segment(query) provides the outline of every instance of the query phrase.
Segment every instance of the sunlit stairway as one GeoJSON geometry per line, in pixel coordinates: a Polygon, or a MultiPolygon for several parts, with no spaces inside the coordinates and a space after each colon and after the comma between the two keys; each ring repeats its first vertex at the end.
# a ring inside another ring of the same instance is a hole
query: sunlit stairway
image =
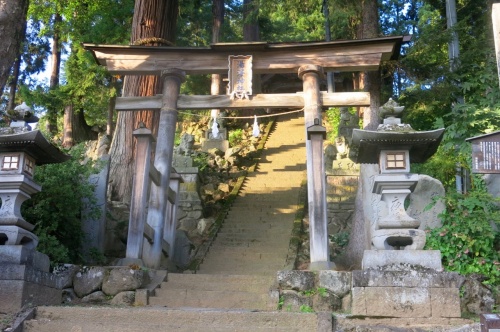
{"type": "Polygon", "coordinates": [[[167,279],[156,292],[156,296],[150,299],[150,305],[173,307],[195,307],[263,310],[276,310],[278,299],[270,297],[269,291],[276,277],[276,271],[286,268],[290,238],[298,206],[300,186],[305,176],[305,131],[303,117],[296,115],[284,115],[276,121],[274,129],[269,136],[256,170],[248,175],[221,228],[207,255],[196,274],[187,275],[170,273],[167,279]]]}
{"type": "Polygon", "coordinates": [[[83,328],[77,331],[139,331],[174,331],[318,331],[323,323],[315,313],[277,312],[278,299],[269,292],[276,279],[276,271],[286,268],[290,239],[299,201],[300,187],[305,177],[305,130],[303,116],[292,114],[277,119],[274,129],[269,135],[256,170],[248,176],[207,255],[196,274],[181,274],[169,273],[167,279],[149,300],[149,308],[84,308],[75,311],[62,307],[38,308],[37,321],[28,321],[26,331],[72,331],[79,326],[83,328]]]}

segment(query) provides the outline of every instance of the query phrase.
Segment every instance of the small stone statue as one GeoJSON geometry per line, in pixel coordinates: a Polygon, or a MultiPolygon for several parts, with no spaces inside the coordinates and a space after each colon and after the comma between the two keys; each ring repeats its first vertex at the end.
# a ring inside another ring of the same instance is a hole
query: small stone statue
{"type": "Polygon", "coordinates": [[[347,107],[343,107],[341,108],[340,109],[340,122],[338,128],[338,135],[340,136],[344,136],[344,137],[348,143],[349,142],[351,138],[353,129],[355,128],[359,128],[359,117],[355,114],[353,114],[349,112],[347,107]]]}
{"type": "Polygon", "coordinates": [[[194,136],[186,133],[182,135],[180,144],[174,149],[174,152],[179,155],[190,156],[192,152],[194,143],[194,136]]]}

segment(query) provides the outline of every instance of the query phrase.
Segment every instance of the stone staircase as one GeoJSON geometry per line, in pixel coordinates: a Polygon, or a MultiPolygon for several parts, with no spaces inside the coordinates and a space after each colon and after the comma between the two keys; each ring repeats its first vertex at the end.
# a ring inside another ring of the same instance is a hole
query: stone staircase
{"type": "Polygon", "coordinates": [[[247,177],[214,242],[196,274],[181,274],[169,273],[167,278],[149,299],[149,308],[88,308],[41,307],[37,309],[36,320],[26,321],[24,331],[167,331],[332,331],[331,315],[318,315],[314,313],[277,312],[278,296],[274,290],[277,271],[290,267],[289,247],[294,221],[298,207],[301,184],[305,177],[305,131],[303,118],[296,115],[286,115],[279,118],[267,141],[256,170],[247,177]]]}

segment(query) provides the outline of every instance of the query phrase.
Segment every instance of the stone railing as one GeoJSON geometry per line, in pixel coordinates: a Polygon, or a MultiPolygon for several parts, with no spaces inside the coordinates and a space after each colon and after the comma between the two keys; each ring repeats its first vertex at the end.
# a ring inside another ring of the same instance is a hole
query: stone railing
{"type": "MultiPolygon", "coordinates": [[[[159,187],[161,175],[151,162],[151,146],[153,141],[153,137],[151,131],[143,126],[133,132],[136,141],[136,160],[134,168],[134,174],[127,241],[126,258],[121,261],[120,265],[136,264],[143,265],[143,256],[148,253],[143,253],[144,237],[151,244],[157,241],[161,241],[161,248],[164,254],[173,255],[176,227],[177,229],[177,212],[179,197],[179,187],[182,179],[173,168],[170,177],[167,199],[165,220],[161,221],[155,221],[156,225],[152,225],[146,221],[149,192],[152,182],[159,187]]],[[[144,246],[147,248],[154,248],[151,246],[144,246]]]]}

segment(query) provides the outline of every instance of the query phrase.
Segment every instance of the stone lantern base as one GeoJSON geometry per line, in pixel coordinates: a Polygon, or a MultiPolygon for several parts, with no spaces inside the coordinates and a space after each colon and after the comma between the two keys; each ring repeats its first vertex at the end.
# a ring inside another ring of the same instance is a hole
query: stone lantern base
{"type": "Polygon", "coordinates": [[[365,250],[363,258],[363,270],[353,271],[352,280],[352,315],[408,318],[457,318],[461,317],[459,289],[463,279],[458,273],[443,272],[440,252],[435,250],[365,250]]]}
{"type": "Polygon", "coordinates": [[[9,313],[15,313],[27,306],[48,305],[60,305],[62,298],[62,291],[58,284],[58,278],[53,274],[49,272],[50,264],[50,260],[46,255],[21,245],[0,245],[0,312],[9,313]]]}

